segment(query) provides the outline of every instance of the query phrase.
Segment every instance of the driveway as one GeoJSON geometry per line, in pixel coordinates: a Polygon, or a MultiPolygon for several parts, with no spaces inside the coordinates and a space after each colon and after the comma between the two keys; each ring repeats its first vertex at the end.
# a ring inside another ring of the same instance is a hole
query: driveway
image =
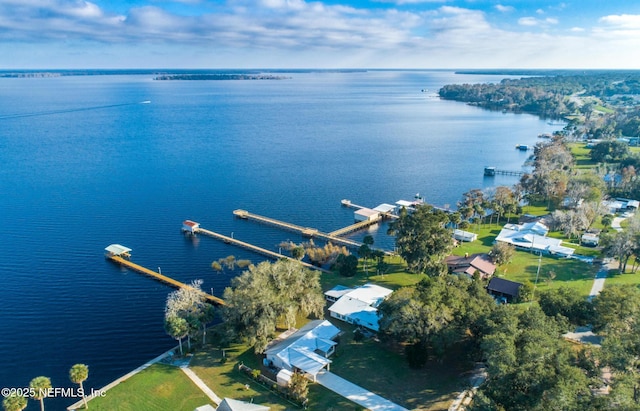
{"type": "Polygon", "coordinates": [[[408,411],[407,409],[389,401],[330,372],[322,370],[317,376],[317,382],[325,387],[350,400],[372,411],[408,411]]]}
{"type": "Polygon", "coordinates": [[[618,231],[622,231],[621,222],[627,218],[625,217],[615,217],[612,221],[611,226],[614,230],[618,231]]]}

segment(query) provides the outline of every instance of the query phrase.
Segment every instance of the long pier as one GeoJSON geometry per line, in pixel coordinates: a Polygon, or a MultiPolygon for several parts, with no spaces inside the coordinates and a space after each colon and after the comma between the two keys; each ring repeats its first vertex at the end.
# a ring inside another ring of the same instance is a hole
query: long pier
{"type": "Polygon", "coordinates": [[[200,233],[222,241],[228,244],[232,244],[237,246],[277,260],[278,259],[286,259],[299,262],[305,267],[327,273],[331,273],[331,271],[313,265],[305,262],[300,261],[291,257],[277,253],[273,251],[262,248],[246,242],[205,229],[199,227],[194,229],[194,233],[200,233]]]}
{"type": "Polygon", "coordinates": [[[503,175],[518,176],[522,176],[526,173],[522,171],[505,170],[503,169],[497,169],[494,167],[485,167],[484,170],[484,175],[486,176],[503,175]]]}
{"type": "Polygon", "coordinates": [[[322,239],[354,248],[359,248],[362,244],[362,243],[348,239],[343,238],[327,233],[322,232],[314,228],[304,227],[263,216],[251,213],[245,210],[234,210],[233,213],[238,218],[249,220],[254,220],[266,224],[271,225],[290,231],[296,232],[308,237],[317,237],[322,239]]]}
{"type": "MultiPolygon", "coordinates": [[[[177,288],[182,288],[196,290],[191,286],[161,274],[134,263],[118,255],[109,255],[108,258],[117,263],[137,272],[148,275],[160,281],[168,284],[177,288]]],[[[211,303],[219,305],[225,305],[225,302],[219,298],[204,292],[202,292],[206,300],[211,303]]]]}

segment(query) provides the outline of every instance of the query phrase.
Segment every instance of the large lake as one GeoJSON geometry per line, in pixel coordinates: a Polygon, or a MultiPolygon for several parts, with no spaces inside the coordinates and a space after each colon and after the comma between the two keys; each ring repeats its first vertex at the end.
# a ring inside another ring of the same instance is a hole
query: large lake
{"type": "MultiPolygon", "coordinates": [[[[69,387],[68,368],[78,361],[90,365],[90,376],[84,388],[99,388],[176,344],[163,330],[163,307],[170,288],[138,274],[120,268],[104,259],[103,248],[115,242],[133,248],[133,261],[183,281],[204,278],[204,289],[220,295],[234,273],[216,273],[209,268],[212,261],[231,254],[257,262],[263,258],[207,238],[187,239],[179,232],[183,219],[194,219],[206,228],[274,250],[282,239],[301,240],[294,234],[232,218],[232,211],[238,208],[330,232],[353,222],[353,211],[339,206],[343,198],[370,207],[422,194],[430,204],[452,206],[471,188],[514,183],[514,177],[483,178],[485,164],[519,171],[528,154],[514,149],[516,144],[536,144],[538,134],[559,128],[533,116],[492,112],[435,97],[438,89],[446,83],[499,81],[499,76],[459,75],[446,71],[370,71],[366,72],[292,72],[287,80],[243,81],[154,81],[150,74],[0,79],[0,351],[4,355],[0,372],[0,386],[24,387],[36,375],[50,376],[55,387],[69,387]]],[[[394,246],[383,227],[373,231],[377,245],[394,246]]],[[[61,407],[73,401],[46,401],[61,407]]]]}

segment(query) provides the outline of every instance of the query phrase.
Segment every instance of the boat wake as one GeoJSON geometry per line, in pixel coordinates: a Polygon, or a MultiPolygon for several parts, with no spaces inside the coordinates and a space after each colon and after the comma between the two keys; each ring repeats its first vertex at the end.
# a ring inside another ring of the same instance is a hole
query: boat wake
{"type": "Polygon", "coordinates": [[[133,103],[112,104],[110,105],[84,107],[64,109],[60,110],[53,110],[36,112],[26,113],[19,113],[3,115],[0,115],[0,120],[15,119],[17,118],[34,117],[77,112],[86,111],[98,110],[119,107],[135,105],[142,104],[149,104],[152,102],[149,100],[133,103]]]}

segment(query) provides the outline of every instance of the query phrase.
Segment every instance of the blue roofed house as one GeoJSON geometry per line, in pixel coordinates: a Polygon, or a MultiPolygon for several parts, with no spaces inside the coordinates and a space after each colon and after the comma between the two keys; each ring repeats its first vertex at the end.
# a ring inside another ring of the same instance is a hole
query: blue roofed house
{"type": "Polygon", "coordinates": [[[325,297],[330,301],[335,297],[340,296],[328,309],[332,317],[346,322],[364,327],[373,331],[379,331],[379,322],[378,307],[393,291],[384,287],[372,284],[367,284],[353,289],[346,289],[342,287],[330,290],[325,293],[325,297]]]}
{"type": "Polygon", "coordinates": [[[266,361],[276,368],[283,369],[293,372],[301,372],[309,375],[315,380],[317,373],[324,368],[328,369],[331,362],[329,358],[334,352],[337,344],[335,340],[341,331],[327,320],[314,320],[291,334],[273,341],[265,349],[266,361]]]}

